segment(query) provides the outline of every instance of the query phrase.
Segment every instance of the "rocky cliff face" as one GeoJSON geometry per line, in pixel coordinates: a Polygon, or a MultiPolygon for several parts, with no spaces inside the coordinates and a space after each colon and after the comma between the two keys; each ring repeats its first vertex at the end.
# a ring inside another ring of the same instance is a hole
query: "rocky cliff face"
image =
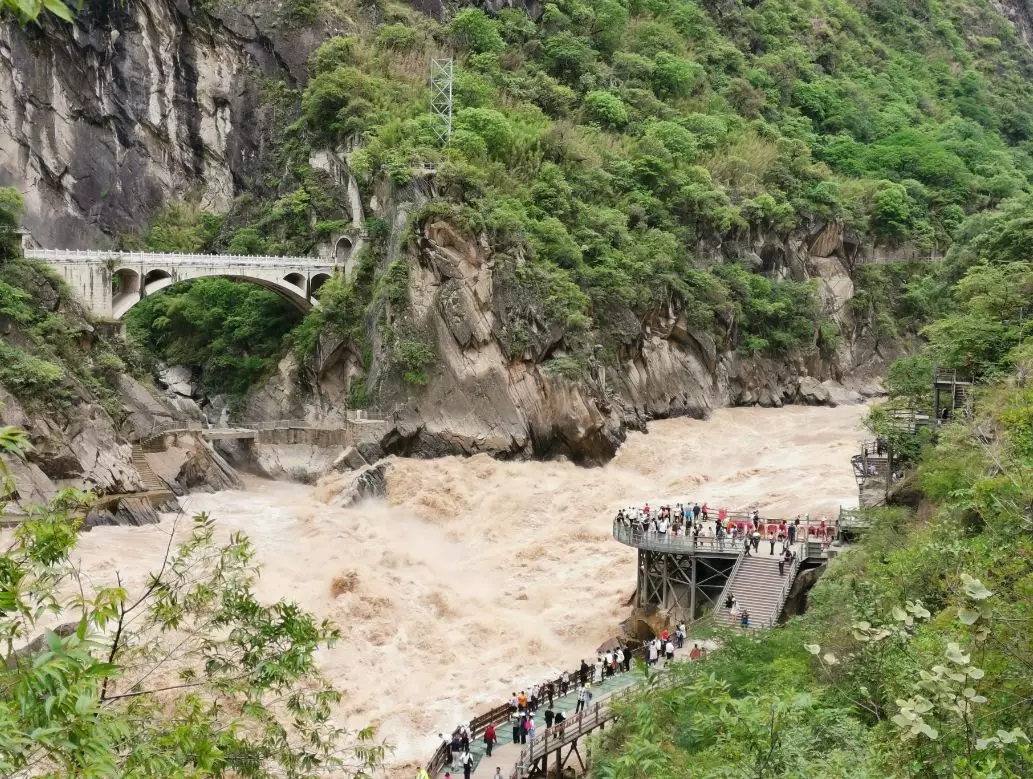
{"type": "MultiPolygon", "coordinates": [[[[882,354],[862,323],[855,322],[849,302],[854,291],[846,257],[864,249],[862,240],[835,224],[814,223],[782,239],[760,236],[750,246],[725,246],[722,251],[779,258],[766,270],[773,275],[797,279],[816,278],[822,306],[845,336],[836,354],[799,353],[777,360],[741,355],[710,333],[691,329],[684,311],[674,306],[640,324],[639,334],[620,347],[616,364],[591,366],[587,376],[573,381],[550,372],[540,359],[512,359],[506,351],[510,273],[502,272],[512,258],[498,258],[485,240],[461,234],[447,222],[428,223],[415,243],[392,241],[387,261],[402,256],[409,265],[410,319],[431,336],[437,356],[425,387],[410,387],[385,366],[391,359],[386,346],[373,339],[377,358],[364,381],[377,383],[384,407],[393,409],[392,428],[381,442],[386,452],[410,456],[487,452],[503,457],[567,457],[586,464],[601,463],[613,456],[629,428],[642,428],[649,419],[683,415],[706,417],[713,408],[731,404],[777,406],[792,402],[823,403],[860,399],[860,394],[841,391],[837,383],[846,380],[863,384],[866,377],[876,374],[891,355],[882,354]]],[[[358,347],[344,343],[332,360],[316,369],[286,359],[279,374],[249,399],[249,413],[269,416],[319,417],[328,409],[343,409],[354,382],[363,380],[358,347]]],[[[389,198],[378,197],[372,210],[400,229],[407,224],[389,198]]]]}
{"type": "Polygon", "coordinates": [[[302,76],[309,54],[323,34],[304,30],[284,39],[276,33],[278,3],[250,3],[247,14],[233,6],[200,14],[185,0],[133,0],[124,4],[93,0],[85,4],[74,26],[45,19],[43,29],[0,23],[0,184],[17,187],[27,200],[26,228],[46,248],[95,248],[107,246],[119,232],[138,230],[155,211],[184,196],[199,196],[203,207],[225,211],[233,197],[254,179],[273,131],[274,111],[261,97],[264,77],[292,80],[302,76]]]}

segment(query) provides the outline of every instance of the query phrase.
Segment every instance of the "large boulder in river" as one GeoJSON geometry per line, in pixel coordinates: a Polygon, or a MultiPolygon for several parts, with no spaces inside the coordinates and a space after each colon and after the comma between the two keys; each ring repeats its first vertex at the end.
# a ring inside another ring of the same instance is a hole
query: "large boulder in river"
{"type": "Polygon", "coordinates": [[[797,394],[800,402],[810,405],[834,405],[828,388],[824,386],[815,377],[805,376],[799,379],[797,394]]]}

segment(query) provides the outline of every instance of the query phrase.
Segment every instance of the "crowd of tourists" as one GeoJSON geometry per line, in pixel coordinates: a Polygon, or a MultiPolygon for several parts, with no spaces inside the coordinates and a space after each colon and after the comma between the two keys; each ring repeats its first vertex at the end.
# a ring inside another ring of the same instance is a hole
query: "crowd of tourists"
{"type": "MultiPolygon", "coordinates": [[[[547,731],[561,736],[568,716],[555,706],[557,699],[576,694],[575,715],[587,710],[594,699],[593,686],[613,677],[631,671],[634,654],[630,646],[616,645],[600,653],[592,663],[582,659],[578,670],[572,674],[565,671],[557,679],[538,682],[511,694],[508,704],[513,743],[523,744],[533,742],[538,732],[535,720],[539,713],[547,731]]],[[[462,724],[455,729],[450,737],[438,734],[449,756],[445,777],[451,779],[451,771],[461,769],[465,779],[470,779],[474,761],[471,751],[472,730],[470,724],[462,724]]],[[[652,666],[674,659],[676,649],[684,648],[687,635],[686,625],[682,622],[673,633],[666,630],[642,646],[642,655],[647,665],[652,666]]],[[[483,734],[486,757],[491,757],[495,744],[499,741],[496,725],[489,722],[483,734]]],[[[689,659],[694,661],[706,659],[706,648],[696,643],[689,652],[689,659]]],[[[495,776],[501,777],[499,768],[495,776]]]]}
{"type": "Polygon", "coordinates": [[[652,507],[648,503],[644,506],[620,509],[615,518],[616,525],[630,530],[634,533],[651,536],[660,541],[682,537],[692,537],[698,545],[702,539],[719,549],[743,547],[747,553],[758,553],[761,540],[769,542],[769,555],[776,555],[776,544],[780,545],[780,554],[798,541],[809,537],[821,540],[828,546],[839,530],[822,518],[816,525],[811,524],[809,515],[797,516],[792,522],[785,519],[774,520],[761,518],[757,509],[748,514],[732,516],[725,508],[718,508],[716,512],[705,503],[682,503],[652,507]]]}

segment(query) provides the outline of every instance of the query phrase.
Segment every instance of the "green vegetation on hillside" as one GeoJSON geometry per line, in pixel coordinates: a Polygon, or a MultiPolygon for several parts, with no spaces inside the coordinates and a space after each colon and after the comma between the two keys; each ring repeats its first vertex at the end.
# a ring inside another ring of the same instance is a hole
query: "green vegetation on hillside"
{"type": "Polygon", "coordinates": [[[18,399],[29,410],[48,408],[68,410],[77,399],[91,397],[101,404],[117,423],[125,412],[117,396],[118,379],[123,373],[139,371],[135,355],[120,341],[101,338],[87,320],[64,283],[51,269],[41,263],[22,258],[17,233],[23,202],[15,189],[0,187],[0,385],[18,399]]]}
{"type": "Polygon", "coordinates": [[[964,222],[939,280],[946,291],[940,317],[923,329],[929,340],[924,353],[895,363],[886,378],[893,405],[928,410],[933,364],[970,372],[980,381],[971,412],[938,429],[938,441],[925,429],[916,437],[898,429],[892,444],[916,466],[920,505],[872,510],[874,524],[854,547],[838,555],[809,595],[807,611],[780,628],[750,637],[733,637],[704,664],[681,669],[675,687],[650,692],[632,703],[607,739],[593,775],[610,779],[739,776],[772,777],[832,776],[853,779],[873,777],[1016,779],[1033,775],[1033,610],[1033,540],[1033,341],[1023,313],[1029,293],[1030,198],[1024,197],[964,222]]]}
{"type": "Polygon", "coordinates": [[[225,393],[238,398],[273,372],[285,348],[284,337],[302,318],[301,312],[291,303],[275,293],[253,284],[221,278],[203,278],[187,282],[143,299],[126,315],[127,333],[133,343],[170,364],[181,364],[200,367],[202,388],[208,395],[225,393]]]}
{"type": "MultiPolygon", "coordinates": [[[[309,82],[299,91],[272,82],[266,89],[282,126],[266,175],[223,217],[196,217],[189,227],[190,246],[210,250],[307,252],[325,237],[345,232],[343,194],[327,174],[310,166],[312,151],[354,148],[347,158],[365,193],[375,180],[391,180],[403,198],[425,163],[435,163],[436,194],[410,226],[443,218],[467,233],[484,233],[495,251],[495,276],[519,304],[508,307],[503,339],[512,359],[540,359],[558,330],[565,353],[583,363],[592,345],[602,342],[608,359],[640,338],[641,326],[671,307],[685,310],[693,327],[711,331],[725,347],[772,355],[832,348],[839,335],[802,281],[759,275],[786,264],[783,240],[800,225],[837,220],[856,236],[942,252],[966,215],[991,207],[1031,188],[1033,125],[1033,57],[1007,21],[982,4],[969,1],[852,4],[838,0],[779,0],[728,6],[680,0],[567,0],[546,5],[539,20],[511,8],[494,15],[463,6],[442,26],[401,5],[375,3],[375,13],[356,12],[354,34],[326,41],[311,58],[309,82]],[[449,145],[442,149],[429,111],[428,59],[456,54],[454,127],[449,145]]],[[[860,274],[856,306],[884,341],[912,331],[934,314],[941,290],[912,278],[925,273],[917,264],[902,274],[873,269],[860,274]]],[[[323,290],[355,308],[334,325],[368,349],[372,322],[396,356],[408,324],[404,306],[385,307],[378,295],[386,265],[379,264],[366,284],[334,282],[323,290]]],[[[328,318],[315,312],[305,342],[328,318]]],[[[176,231],[151,229],[149,243],[176,231]]]]}
{"type": "Polygon", "coordinates": [[[421,162],[436,162],[440,199],[426,206],[422,219],[445,218],[468,230],[487,232],[499,258],[528,256],[514,279],[534,302],[524,311],[511,311],[516,357],[533,356],[536,318],[562,328],[574,353],[600,339],[613,348],[638,336],[629,314],[642,322],[675,299],[702,325],[748,350],[775,352],[820,346],[822,312],[794,282],[765,282],[749,270],[713,266],[707,248],[719,241],[746,250],[757,237],[768,236],[771,246],[807,219],[836,220],[886,243],[908,242],[926,250],[943,249],[963,216],[1028,189],[1033,163],[1028,155],[1032,90],[1025,76],[1033,60],[1008,23],[985,8],[966,3],[922,3],[920,10],[886,4],[860,8],[843,2],[771,2],[719,10],[684,0],[628,3],[580,0],[548,4],[539,21],[509,9],[493,17],[476,8],[461,9],[446,27],[409,27],[412,17],[392,7],[375,33],[330,40],[311,59],[311,80],[301,96],[300,120],[288,131],[291,149],[332,146],[357,137],[364,145],[349,160],[365,182],[383,175],[404,186],[421,162]],[[427,109],[426,57],[456,50],[455,123],[450,146],[440,149],[427,109]]]}

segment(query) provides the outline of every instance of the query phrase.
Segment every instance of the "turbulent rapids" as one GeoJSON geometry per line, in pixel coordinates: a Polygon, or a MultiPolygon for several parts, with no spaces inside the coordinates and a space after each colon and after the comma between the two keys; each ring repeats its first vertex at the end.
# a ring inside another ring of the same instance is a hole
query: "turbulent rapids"
{"type": "MultiPolygon", "coordinates": [[[[340,625],[344,639],[321,659],[326,672],[346,694],[339,716],[349,728],[373,723],[396,748],[389,764],[394,773],[425,759],[437,744],[434,734],[507,697],[512,688],[570,666],[616,632],[635,582],[634,551],[612,541],[611,522],[615,509],[635,502],[690,498],[735,510],[758,507],[765,516],[832,514],[856,492],[849,459],[863,435],[859,424],[865,406],[777,408],[720,409],[708,422],[680,418],[652,423],[647,434],[633,434],[610,465],[592,470],[561,462],[501,462],[485,457],[393,461],[386,498],[345,509],[328,504],[340,487],[331,480],[314,487],[251,479],[244,490],[192,495],[184,500],[188,512],[209,511],[226,530],[243,529],[253,538],[264,566],[260,595],[291,598],[340,625]]],[[[165,517],[159,526],[102,529],[84,536],[78,550],[98,584],[113,581],[116,569],[131,586],[141,585],[164,551],[172,517],[165,517]]]]}

